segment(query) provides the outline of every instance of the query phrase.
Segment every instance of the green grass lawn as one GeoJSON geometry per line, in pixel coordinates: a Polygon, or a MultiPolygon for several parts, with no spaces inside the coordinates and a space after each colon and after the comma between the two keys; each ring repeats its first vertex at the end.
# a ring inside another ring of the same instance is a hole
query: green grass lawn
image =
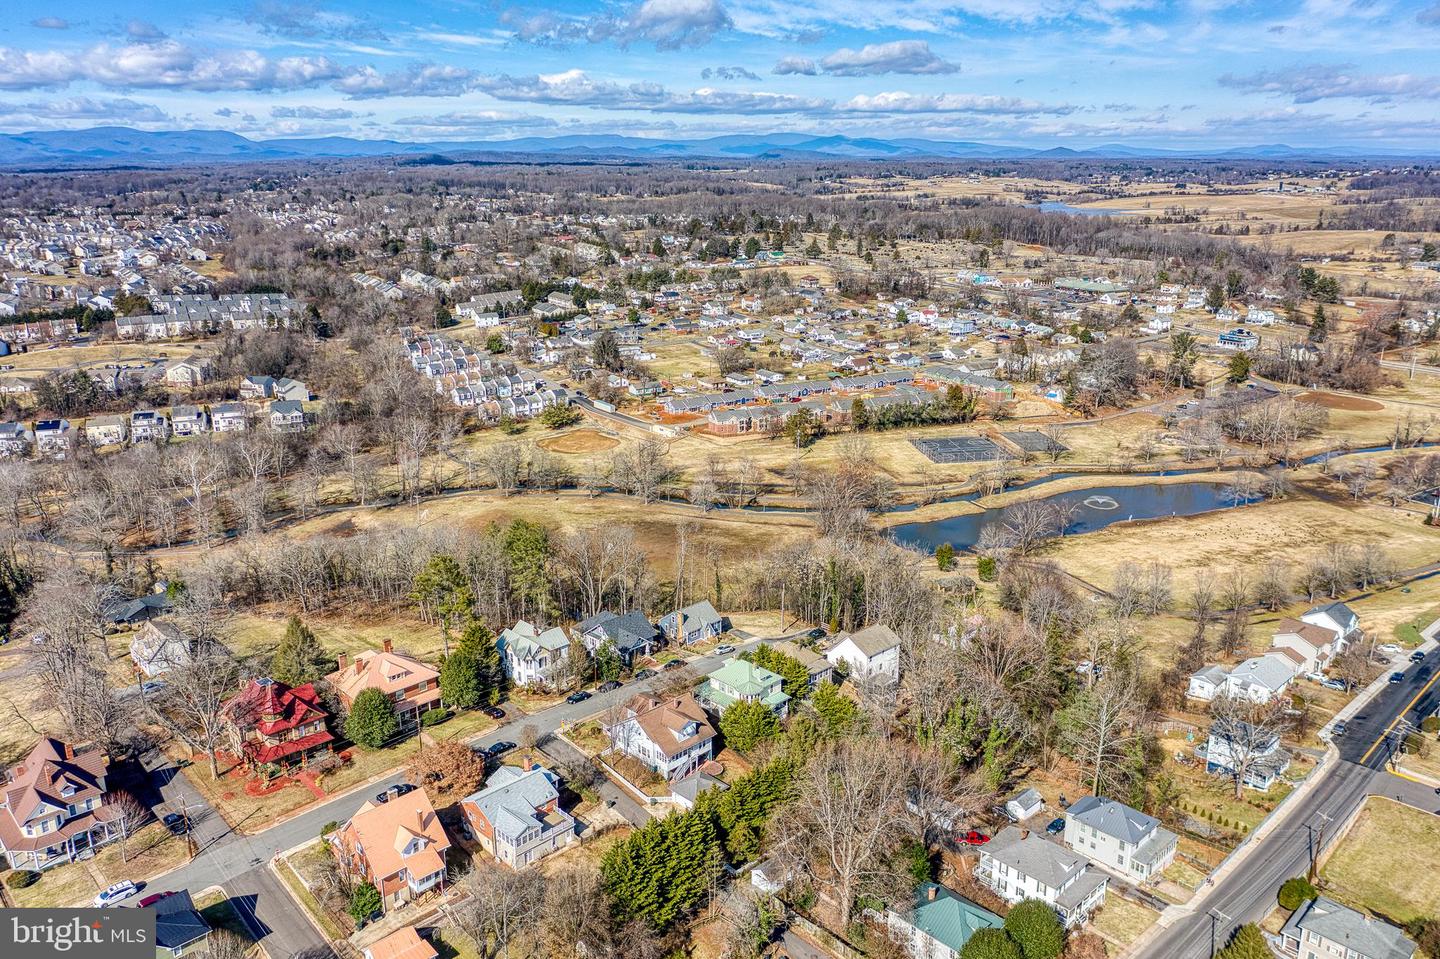
{"type": "Polygon", "coordinates": [[[1440,605],[1426,609],[1416,614],[1410,619],[1395,626],[1394,633],[1396,640],[1408,646],[1418,646],[1422,641],[1421,630],[1428,626],[1440,617],[1440,605]]]}
{"type": "Polygon", "coordinates": [[[1401,926],[1413,918],[1440,915],[1440,817],[1384,798],[1370,798],[1350,832],[1330,856],[1321,873],[1325,893],[1351,906],[1371,912],[1401,926]]]}

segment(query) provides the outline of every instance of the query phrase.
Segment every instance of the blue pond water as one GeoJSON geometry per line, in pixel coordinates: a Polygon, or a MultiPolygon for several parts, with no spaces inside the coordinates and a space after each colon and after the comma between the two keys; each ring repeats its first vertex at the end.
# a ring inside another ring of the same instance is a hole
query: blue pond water
{"type": "MultiPolygon", "coordinates": [[[[1183,483],[1128,486],[1100,486],[1056,494],[1041,501],[1068,505],[1080,504],[1075,519],[1065,530],[1066,535],[1090,532],[1124,521],[1172,516],[1188,516],[1239,505],[1234,494],[1225,484],[1210,482],[1183,483]]],[[[904,524],[893,528],[890,533],[897,542],[931,551],[947,542],[959,549],[973,548],[985,527],[1003,521],[1008,510],[1014,507],[1008,506],[926,522],[904,524]]]]}

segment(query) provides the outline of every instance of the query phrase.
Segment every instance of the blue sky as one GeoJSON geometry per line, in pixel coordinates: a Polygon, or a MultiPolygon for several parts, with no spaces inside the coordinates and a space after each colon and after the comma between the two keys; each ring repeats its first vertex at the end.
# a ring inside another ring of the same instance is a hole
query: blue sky
{"type": "Polygon", "coordinates": [[[534,0],[243,0],[188,4],[156,0],[39,2],[27,24],[14,5],[0,47],[0,131],[119,125],[148,129],[211,128],[255,137],[340,135],[415,140],[493,139],[608,132],[665,138],[782,131],[1077,147],[1107,143],[1203,148],[1272,143],[1433,148],[1440,142],[1440,0],[1252,0],[957,0],[534,0]]]}

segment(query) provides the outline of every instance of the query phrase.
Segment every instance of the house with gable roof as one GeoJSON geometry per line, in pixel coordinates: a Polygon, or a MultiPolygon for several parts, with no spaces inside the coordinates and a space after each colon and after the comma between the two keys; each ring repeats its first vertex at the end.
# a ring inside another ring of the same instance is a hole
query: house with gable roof
{"type": "Polygon", "coordinates": [[[1012,825],[1003,829],[980,849],[980,861],[974,873],[976,879],[1007,902],[1014,904],[1027,899],[1038,899],[1053,907],[1064,925],[1069,929],[1082,925],[1103,902],[1109,879],[1103,870],[1092,868],[1086,856],[1050,841],[1036,832],[1012,825]]]}
{"type": "Polygon", "coordinates": [[[106,802],[108,759],[103,749],[75,750],[69,743],[48,737],[42,739],[23,760],[5,771],[4,783],[0,783],[0,848],[12,868],[39,871],[74,861],[79,855],[116,839],[123,815],[117,804],[106,802]]]}
{"type": "Polygon", "coordinates": [[[843,666],[851,676],[858,678],[883,678],[896,683],[900,676],[899,637],[892,629],[881,624],[875,624],[854,633],[844,632],[837,635],[826,653],[827,660],[835,667],[843,666]]]}
{"type": "Polygon", "coordinates": [[[696,690],[696,697],[701,704],[721,715],[731,706],[738,702],[759,702],[766,706],[779,717],[783,718],[786,714],[790,697],[782,691],[783,679],[778,674],[740,658],[730,658],[706,677],[696,690]]]}
{"type": "Polygon", "coordinates": [[[350,820],[333,833],[330,840],[336,853],[355,875],[373,884],[380,893],[385,912],[434,890],[443,890],[446,870],[446,854],[451,844],[425,788],[419,788],[382,804],[366,801],[350,820]]]}
{"type": "Polygon", "coordinates": [[[643,657],[652,654],[663,640],[660,630],[639,610],[632,610],[622,615],[606,610],[577,623],[574,630],[592,656],[606,642],[610,642],[622,661],[627,666],[631,665],[637,656],[643,657]]]}
{"type": "Polygon", "coordinates": [[[1280,946],[1283,954],[1296,959],[1412,959],[1416,953],[1416,945],[1398,928],[1380,919],[1368,916],[1324,896],[1320,896],[1302,904],[1289,918],[1280,932],[1280,946]]]}
{"type": "Polygon", "coordinates": [[[1272,648],[1292,651],[1297,655],[1299,662],[1297,673],[1314,673],[1323,670],[1343,648],[1343,640],[1337,638],[1336,631],[1318,624],[1286,617],[1279,622],[1272,637],[1272,648]]]}
{"type": "Polygon", "coordinates": [[[677,632],[677,614],[672,612],[663,617],[658,624],[661,631],[668,637],[675,638],[687,645],[718,636],[725,630],[724,619],[708,600],[703,600],[679,611],[679,621],[683,624],[677,632]]]}
{"type": "Polygon", "coordinates": [[[576,820],[560,808],[558,787],[559,779],[553,772],[540,766],[525,770],[512,766],[500,766],[491,776],[484,788],[461,800],[461,810],[471,831],[483,848],[501,862],[513,868],[526,867],[577,840],[576,820]]]}
{"type": "Polygon", "coordinates": [[[554,627],[542,631],[526,621],[520,620],[513,626],[502,631],[497,642],[505,670],[511,681],[521,686],[551,683],[559,667],[569,659],[570,639],[561,627],[554,627]]]}
{"type": "Polygon", "coordinates": [[[604,730],[614,750],[635,759],[671,781],[686,776],[713,756],[715,732],[706,713],[692,693],[664,699],[642,693],[631,698],[621,709],[621,718],[605,726],[604,730]]]}

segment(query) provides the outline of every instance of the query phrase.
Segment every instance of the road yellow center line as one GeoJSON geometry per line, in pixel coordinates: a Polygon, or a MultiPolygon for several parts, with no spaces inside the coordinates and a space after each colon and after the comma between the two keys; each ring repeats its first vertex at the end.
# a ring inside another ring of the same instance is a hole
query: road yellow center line
{"type": "Polygon", "coordinates": [[[1395,717],[1383,732],[1367,750],[1358,763],[1363,766],[1379,746],[1392,732],[1399,723],[1415,706],[1418,702],[1440,679],[1440,670],[1437,670],[1435,675],[1420,689],[1412,699],[1395,717]]]}

